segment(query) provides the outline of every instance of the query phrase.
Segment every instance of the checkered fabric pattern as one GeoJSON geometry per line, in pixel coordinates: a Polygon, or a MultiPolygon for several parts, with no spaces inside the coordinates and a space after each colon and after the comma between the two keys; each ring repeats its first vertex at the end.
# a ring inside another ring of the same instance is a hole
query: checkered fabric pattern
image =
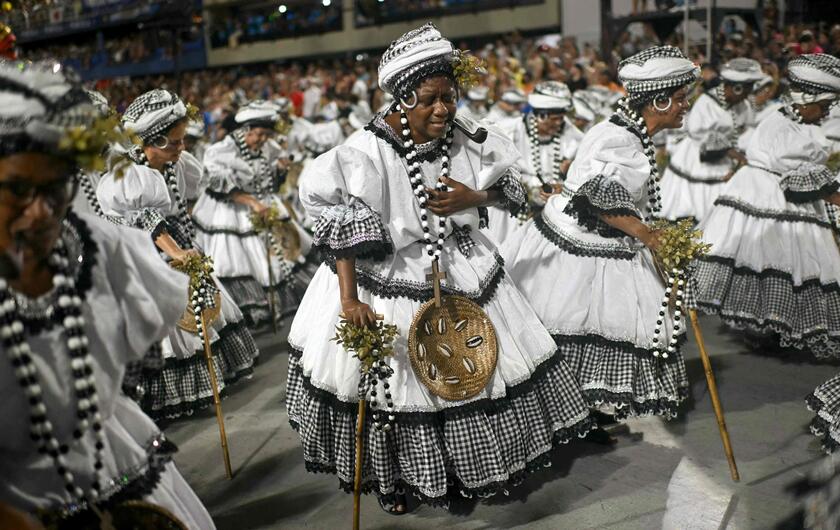
{"type": "Polygon", "coordinates": [[[840,357],[840,287],[837,283],[821,284],[818,278],[807,279],[795,285],[791,274],[774,268],[758,272],[745,267],[735,267],[731,259],[710,256],[699,260],[697,267],[696,282],[697,286],[696,303],[704,311],[718,314],[722,319],[733,327],[749,329],[757,333],[777,332],[782,346],[809,351],[818,357],[840,357]]]}
{"type": "MultiPolygon", "coordinates": [[[[161,371],[143,371],[143,386],[145,390],[143,401],[143,409],[153,418],[176,418],[183,415],[189,415],[210,405],[213,396],[210,376],[202,349],[190,357],[183,359],[168,359],[161,371]]],[[[256,344],[247,329],[241,324],[230,324],[219,332],[219,337],[212,345],[215,373],[220,393],[229,384],[252,371],[254,361],[258,355],[256,344]]]]}
{"type": "Polygon", "coordinates": [[[592,335],[572,336],[554,335],[567,364],[575,376],[590,407],[597,408],[604,406],[615,407],[616,416],[642,416],[654,414],[673,419],[677,414],[677,408],[687,395],[689,385],[682,354],[678,351],[665,360],[654,358],[651,352],[642,352],[628,344],[611,341],[592,335]]]}
{"type": "Polygon", "coordinates": [[[316,222],[314,229],[313,245],[331,256],[366,254],[377,247],[382,251],[390,247],[390,238],[384,226],[378,213],[362,203],[358,203],[350,206],[341,204],[332,206],[324,210],[316,222]]]}
{"type": "MultiPolygon", "coordinates": [[[[585,434],[593,425],[575,384],[562,360],[556,357],[547,361],[530,380],[509,390],[508,396],[479,406],[466,406],[436,413],[398,413],[394,429],[390,434],[372,429],[369,416],[365,434],[362,479],[364,488],[376,487],[376,495],[388,495],[403,484],[426,499],[443,499],[450,484],[458,484],[463,494],[489,495],[504,489],[514,480],[542,465],[535,466],[557,444],[585,434]]],[[[296,352],[291,355],[287,394],[288,415],[299,432],[308,470],[335,472],[343,483],[351,482],[354,475],[356,404],[341,402],[335,396],[313,388],[302,372],[296,352]]]]}
{"type": "Polygon", "coordinates": [[[816,414],[810,425],[810,429],[813,434],[821,439],[823,448],[831,453],[840,447],[840,373],[818,387],[806,400],[809,409],[816,414]]]}
{"type": "Polygon", "coordinates": [[[501,192],[501,197],[499,206],[506,210],[512,215],[516,216],[528,209],[528,195],[524,186],[521,181],[521,172],[516,168],[511,166],[502,176],[493,187],[501,192]]]}

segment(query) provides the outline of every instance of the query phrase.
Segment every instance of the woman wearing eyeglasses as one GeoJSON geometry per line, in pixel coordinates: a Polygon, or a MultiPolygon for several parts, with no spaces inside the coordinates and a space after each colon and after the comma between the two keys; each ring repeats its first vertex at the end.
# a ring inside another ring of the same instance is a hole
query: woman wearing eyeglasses
{"type": "Polygon", "coordinates": [[[94,138],[67,142],[71,131],[101,131],[95,111],[83,91],[54,70],[52,65],[13,65],[0,61],[0,337],[0,426],[0,528],[27,528],[27,521],[6,519],[9,509],[34,515],[48,528],[84,528],[133,527],[138,515],[155,516],[154,528],[214,528],[211,517],[170,460],[174,447],[137,405],[119,391],[127,363],[140,360],[151,345],[162,339],[186,306],[188,278],[163,264],[146,234],[68,210],[76,191],[76,177],[84,161],[101,154],[94,138]]]}
{"type": "MultiPolygon", "coordinates": [[[[104,175],[97,188],[97,195],[104,214],[149,233],[158,250],[167,260],[181,261],[200,252],[195,242],[195,230],[188,212],[185,194],[184,163],[180,156],[183,150],[187,124],[187,108],[177,95],[165,90],[153,90],[138,97],[126,110],[123,116],[123,125],[140,137],[143,145],[132,147],[127,154],[132,164],[122,172],[112,171],[104,175]]],[[[144,407],[153,417],[173,418],[200,410],[212,403],[212,390],[209,371],[203,356],[203,342],[197,335],[176,326],[176,318],[163,345],[165,364],[162,371],[151,375],[143,382],[146,389],[144,407]]],[[[218,380],[229,384],[251,373],[258,351],[239,309],[221,285],[217,282],[221,305],[220,316],[211,326],[210,336],[218,380]]]]}

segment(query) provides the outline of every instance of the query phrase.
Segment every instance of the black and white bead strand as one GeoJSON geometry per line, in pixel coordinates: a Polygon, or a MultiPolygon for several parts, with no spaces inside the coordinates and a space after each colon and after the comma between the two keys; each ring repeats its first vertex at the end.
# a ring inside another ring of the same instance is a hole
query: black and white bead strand
{"type": "Polygon", "coordinates": [[[101,474],[103,469],[104,435],[101,415],[99,411],[92,357],[88,350],[88,340],[84,332],[84,318],[81,311],[82,301],[78,295],[72,277],[67,275],[69,260],[61,242],[50,259],[56,271],[53,278],[56,302],[51,318],[61,325],[67,342],[73,379],[73,387],[77,401],[76,425],[72,434],[74,442],[80,440],[90,428],[94,434],[94,474],[90,490],[86,493],[77,485],[75,476],[68,468],[65,456],[69,451],[69,446],[59,442],[54,433],[43,399],[43,391],[38,381],[37,372],[25,334],[25,327],[18,312],[16,302],[9,292],[6,280],[0,277],[0,338],[14,369],[14,373],[28,400],[30,408],[30,437],[38,446],[39,454],[49,454],[59,475],[64,482],[66,490],[74,500],[72,508],[79,510],[88,502],[97,502],[101,492],[101,474]]]}
{"type": "Polygon", "coordinates": [[[360,399],[365,399],[366,396],[370,396],[369,404],[371,409],[374,428],[378,430],[387,432],[391,430],[395,421],[394,408],[390,386],[389,379],[393,373],[393,369],[382,359],[378,358],[368,372],[362,374],[359,385],[359,393],[360,399]],[[386,406],[384,410],[387,419],[383,420],[381,415],[382,409],[379,408],[378,395],[378,385],[380,381],[383,387],[386,406]]]}
{"type": "Polygon", "coordinates": [[[104,217],[102,209],[97,197],[92,183],[89,176],[83,171],[79,171],[76,176],[80,186],[87,200],[89,206],[97,217],[104,217]]]}
{"type": "MultiPolygon", "coordinates": [[[[529,151],[531,164],[535,171],[537,179],[542,183],[547,184],[543,178],[542,173],[542,162],[537,120],[536,116],[532,113],[528,116],[527,125],[527,131],[529,139],[529,151]]],[[[561,145],[563,136],[559,133],[552,136],[551,140],[552,146],[552,172],[551,179],[561,180],[561,172],[561,167],[563,160],[561,145]]]]}
{"type": "Polygon", "coordinates": [[[677,351],[678,337],[683,333],[682,328],[683,305],[685,292],[686,280],[686,275],[684,270],[674,268],[667,276],[667,286],[663,298],[652,340],[654,347],[652,356],[667,359],[677,351]],[[669,306],[672,295],[675,290],[675,308],[673,320],[673,328],[671,336],[667,346],[663,348],[660,338],[662,334],[662,328],[669,306]]]}
{"type": "Polygon", "coordinates": [[[656,218],[661,211],[662,206],[660,182],[660,176],[656,161],[656,150],[653,142],[649,134],[643,117],[631,108],[627,103],[626,99],[622,99],[619,103],[618,112],[624,120],[630,123],[638,132],[642,142],[644,153],[648,159],[650,170],[650,174],[647,182],[648,192],[648,210],[645,215],[644,221],[647,223],[656,218]]]}
{"type": "MultiPolygon", "coordinates": [[[[179,188],[175,163],[167,163],[164,168],[163,175],[172,194],[175,199],[175,203],[178,209],[178,218],[182,227],[183,227],[190,239],[190,246],[191,248],[196,235],[195,229],[187,208],[187,203],[179,188]]],[[[149,166],[149,160],[141,150],[139,153],[139,164],[149,166]]]]}
{"type": "MultiPolygon", "coordinates": [[[[420,205],[421,223],[424,234],[424,239],[426,251],[433,261],[437,261],[442,253],[445,237],[447,217],[439,217],[436,245],[433,241],[429,224],[429,213],[426,207],[428,200],[422,176],[421,166],[416,147],[412,138],[406,113],[400,106],[400,117],[402,128],[403,147],[408,150],[405,157],[409,167],[409,178],[415,195],[420,205]]],[[[441,174],[435,186],[436,191],[447,191],[447,186],[441,180],[449,176],[449,152],[453,139],[454,130],[450,123],[447,129],[444,140],[441,145],[441,174]]]]}
{"type": "Polygon", "coordinates": [[[282,271],[281,278],[277,280],[279,284],[290,280],[294,274],[294,268],[288,264],[285,258],[281,248],[273,231],[269,229],[266,233],[268,238],[270,248],[274,254],[282,271]]]}

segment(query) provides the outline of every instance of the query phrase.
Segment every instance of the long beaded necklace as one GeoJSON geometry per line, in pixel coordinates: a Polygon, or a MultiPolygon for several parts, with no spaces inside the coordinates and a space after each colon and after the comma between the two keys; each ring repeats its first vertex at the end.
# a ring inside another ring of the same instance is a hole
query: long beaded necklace
{"type": "Polygon", "coordinates": [[[738,121],[733,109],[733,105],[728,103],[725,98],[724,86],[722,84],[715,87],[714,98],[716,101],[729,115],[732,122],[732,129],[729,133],[730,140],[734,146],[736,146],[740,135],[743,132],[744,124],[738,125],[738,121]]]}
{"type": "MultiPolygon", "coordinates": [[[[666,275],[666,288],[658,315],[652,341],[654,346],[653,351],[653,356],[665,359],[676,352],[681,325],[686,274],[685,270],[673,268],[666,275]],[[675,290],[675,297],[674,326],[671,338],[667,346],[663,348],[660,342],[665,316],[675,290]]],[[[638,132],[650,166],[650,175],[648,179],[648,212],[645,213],[644,222],[649,223],[656,218],[661,209],[662,204],[659,185],[660,177],[656,162],[654,145],[648,133],[644,118],[627,105],[626,100],[621,100],[617,112],[622,119],[630,123],[638,132]]]]}
{"type": "MultiPolygon", "coordinates": [[[[536,173],[536,176],[540,182],[546,183],[542,175],[542,164],[540,144],[536,118],[532,112],[527,119],[527,131],[529,138],[529,151],[531,163],[536,173]]],[[[562,129],[554,134],[551,139],[552,147],[552,173],[551,178],[561,180],[563,177],[561,167],[563,162],[562,149],[562,129]]]]}
{"type": "Polygon", "coordinates": [[[53,279],[55,301],[52,312],[52,319],[61,324],[69,353],[76,401],[76,425],[71,436],[74,442],[81,440],[88,430],[92,430],[94,441],[94,476],[90,490],[86,493],[77,485],[75,476],[68,468],[65,457],[70,447],[56,439],[43,398],[43,394],[29,344],[26,340],[26,330],[14,297],[10,294],[7,281],[0,277],[0,335],[4,349],[14,369],[14,373],[28,400],[30,408],[30,437],[38,446],[39,453],[49,455],[68,492],[77,504],[79,509],[98,500],[102,491],[101,478],[103,467],[104,437],[93,368],[93,360],[88,349],[88,341],[84,330],[85,320],[82,314],[82,301],[78,294],[73,277],[68,274],[69,261],[64,242],[60,238],[49,260],[55,272],[53,279]]]}
{"type": "Polygon", "coordinates": [[[631,126],[638,134],[642,143],[644,154],[647,156],[650,168],[650,173],[647,181],[648,193],[648,210],[644,216],[645,223],[651,222],[661,210],[662,205],[659,182],[661,177],[657,168],[655,147],[649,134],[643,117],[640,115],[628,105],[626,99],[622,99],[619,103],[616,112],[622,120],[630,124],[631,126]]]}
{"type": "MultiPolygon", "coordinates": [[[[406,150],[405,159],[409,167],[409,180],[420,207],[420,217],[426,252],[432,261],[435,270],[442,253],[447,223],[447,217],[439,217],[436,244],[432,238],[429,213],[426,207],[428,199],[422,173],[417,147],[412,138],[407,116],[400,106],[400,118],[403,146],[406,150]]],[[[389,431],[395,418],[393,412],[394,406],[388,380],[393,373],[393,369],[380,359],[374,369],[362,377],[359,386],[360,396],[369,394],[374,426],[378,430],[389,431]],[[379,413],[377,397],[377,380],[383,384],[386,409],[388,414],[386,421],[382,421],[379,413]]],[[[441,180],[449,176],[449,150],[453,140],[454,130],[450,123],[447,127],[444,141],[440,145],[441,171],[435,186],[436,191],[445,191],[448,187],[441,180]]]]}
{"type": "Polygon", "coordinates": [[[77,178],[81,188],[85,194],[88,204],[96,216],[100,217],[105,217],[98,199],[96,196],[94,188],[90,178],[84,171],[79,171],[76,178],[77,178]]]}
{"type": "MultiPolygon", "coordinates": [[[[193,224],[187,208],[187,203],[179,188],[175,163],[171,162],[164,165],[163,175],[174,198],[178,210],[177,215],[180,223],[189,238],[189,246],[191,249],[196,235],[195,228],[193,224]]],[[[143,151],[139,150],[137,153],[136,163],[150,168],[148,159],[143,151]]]]}

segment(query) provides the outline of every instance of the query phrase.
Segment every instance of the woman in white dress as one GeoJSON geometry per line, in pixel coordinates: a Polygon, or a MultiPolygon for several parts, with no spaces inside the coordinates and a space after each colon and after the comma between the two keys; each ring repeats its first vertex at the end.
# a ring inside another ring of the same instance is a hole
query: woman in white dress
{"type": "MultiPolygon", "coordinates": [[[[572,94],[564,83],[549,81],[538,84],[527,98],[532,110],[521,117],[499,123],[498,127],[511,139],[522,157],[521,179],[527,190],[531,201],[539,207],[544,204],[544,198],[541,194],[553,189],[560,190],[568,168],[576,153],[583,134],[566,116],[573,108],[572,94]]],[[[485,231],[497,245],[506,249],[508,243],[517,241],[527,218],[522,211],[518,217],[498,207],[489,207],[488,212],[488,226],[485,231]]]]}
{"type": "Polygon", "coordinates": [[[826,55],[802,55],[789,63],[789,89],[783,110],[765,119],[757,128],[746,150],[747,165],[738,171],[721,193],[707,220],[701,224],[705,241],[712,245],[710,253],[699,261],[697,301],[700,309],[718,315],[728,325],[771,340],[775,345],[809,352],[821,358],[837,357],[840,352],[840,295],[837,282],[840,277],[840,252],[835,241],[836,221],[832,204],[840,201],[836,176],[824,165],[828,157],[825,138],[818,126],[840,91],[840,60],[826,55]]]}
{"type": "MultiPolygon", "coordinates": [[[[751,340],[765,347],[793,349],[822,358],[837,358],[840,354],[840,254],[836,241],[837,212],[840,196],[837,176],[824,165],[828,157],[827,142],[819,126],[840,95],[840,59],[821,54],[796,57],[788,66],[789,92],[784,96],[784,109],[759,124],[746,150],[747,165],[739,170],[722,192],[708,218],[701,226],[706,241],[712,245],[709,255],[699,260],[697,300],[700,309],[719,316],[727,325],[747,332],[751,340]]],[[[839,439],[840,381],[838,376],[820,387],[808,399],[808,404],[818,414],[811,426],[828,448],[835,448],[839,439]]]]}
{"type": "Polygon", "coordinates": [[[125,502],[143,500],[166,510],[184,525],[159,528],[214,528],[211,518],[170,460],[174,447],[135,403],[119,392],[126,364],[140,359],[152,344],[162,339],[186,306],[188,278],[165,265],[156,255],[146,233],[116,226],[92,216],[67,212],[77,185],[76,152],[60,142],[70,128],[92,126],[96,112],[82,90],[54,72],[52,66],[0,63],[0,269],[0,322],[2,362],[8,364],[0,373],[0,419],[5,433],[0,439],[0,503],[32,514],[60,528],[100,528],[100,514],[120,519],[125,502]]]}
{"type": "Polygon", "coordinates": [[[743,154],[739,147],[740,136],[753,121],[752,112],[748,98],[755,82],[763,77],[759,62],[751,59],[736,58],[724,65],[720,75],[723,82],[711,91],[701,94],[693,106],[685,121],[685,136],[675,144],[670,154],[669,164],[662,177],[661,188],[663,209],[662,217],[671,220],[690,218],[698,222],[704,219],[726,182],[743,162],[743,154]]]}
{"type": "Polygon", "coordinates": [[[562,193],[550,196],[543,213],[528,225],[516,252],[511,252],[507,270],[553,336],[578,381],[591,408],[618,416],[657,414],[671,419],[688,393],[688,382],[679,346],[685,333],[660,306],[665,287],[656,269],[652,252],[660,245],[656,234],[645,224],[660,212],[658,177],[652,135],[664,129],[679,127],[689,106],[686,99],[688,87],[697,79],[698,69],[675,47],[650,48],[621,62],[618,74],[628,94],[616,113],[587,132],[570,167],[562,193]],[[658,338],[655,329],[662,328],[663,335],[658,338]]]}
{"type": "Polygon", "coordinates": [[[240,109],[235,118],[239,128],[207,149],[204,160],[207,177],[206,187],[192,211],[197,233],[197,240],[207,254],[213,257],[217,276],[245,315],[250,326],[255,327],[271,321],[270,295],[274,297],[276,319],[295,313],[315,267],[306,262],[312,239],[295,217],[294,212],[276,195],[280,177],[285,171],[285,161],[280,159],[277,144],[270,141],[279,118],[278,107],[273,103],[257,100],[240,109]],[[251,219],[252,214],[265,215],[273,205],[282,218],[287,219],[291,230],[289,243],[277,237],[268,245],[266,235],[255,233],[251,219]],[[272,249],[270,270],[267,249],[272,249]]]}
{"type": "MultiPolygon", "coordinates": [[[[145,230],[165,260],[179,260],[201,251],[195,242],[194,229],[187,209],[185,193],[186,164],[180,156],[187,122],[185,105],[176,94],[157,88],[140,96],[125,110],[122,125],[138,135],[144,144],[131,147],[127,154],[131,162],[128,167],[106,173],[98,183],[97,194],[104,215],[122,224],[145,230]]],[[[197,334],[183,329],[177,320],[170,322],[170,332],[163,344],[165,363],[163,371],[148,373],[143,382],[145,389],[143,407],[154,418],[172,418],[191,414],[212,404],[212,390],[209,371],[204,355],[204,344],[197,334]]],[[[209,333],[220,388],[252,373],[254,364],[259,352],[241,313],[223,287],[219,287],[221,310],[209,333]]]]}
{"type": "Polygon", "coordinates": [[[389,387],[379,383],[377,389],[392,405],[393,430],[377,430],[369,414],[364,446],[363,489],[376,494],[392,513],[404,513],[406,490],[429,504],[446,504],[448,494],[488,496],[516,484],[547,460],[552,447],[586,433],[591,427],[587,409],[558,349],[526,301],[508,279],[494,246],[478,229],[478,207],[499,201],[520,207],[526,199],[513,169],[519,156],[511,142],[497,132],[481,130],[468,133],[452,127],[457,97],[453,63],[461,58],[430,22],[398,38],[385,53],[379,67],[379,85],[399,100],[347,143],[317,158],[301,179],[301,199],[316,222],[315,243],[327,257],[308,289],[288,336],[291,347],[287,399],[290,421],[300,434],[307,470],[336,473],[343,488],[351,487],[354,467],[354,435],[360,378],[358,362],[332,339],[342,314],[355,325],[371,325],[377,312],[398,329],[389,387]],[[407,340],[414,316],[435,290],[428,276],[436,259],[447,276],[440,286],[444,295],[460,295],[480,306],[495,329],[498,342],[498,362],[473,398],[448,401],[429,389],[410,363],[407,340]]]}

